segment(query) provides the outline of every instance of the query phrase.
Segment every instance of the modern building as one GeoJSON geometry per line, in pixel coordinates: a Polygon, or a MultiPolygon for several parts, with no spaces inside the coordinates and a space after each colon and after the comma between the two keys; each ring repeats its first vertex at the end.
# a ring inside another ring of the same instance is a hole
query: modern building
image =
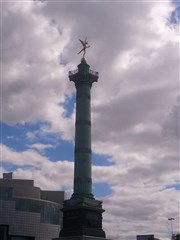
{"type": "Polygon", "coordinates": [[[62,225],[62,214],[60,210],[62,208],[62,204],[64,200],[65,195],[63,191],[43,191],[39,188],[33,185],[35,181],[31,180],[13,179],[11,173],[3,174],[3,179],[0,179],[0,240],[49,240],[53,238],[58,237],[61,225],[62,225]]]}

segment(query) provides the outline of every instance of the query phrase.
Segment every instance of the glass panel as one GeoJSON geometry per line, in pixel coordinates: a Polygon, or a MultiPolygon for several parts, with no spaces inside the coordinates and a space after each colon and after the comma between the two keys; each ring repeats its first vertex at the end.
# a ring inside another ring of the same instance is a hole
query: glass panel
{"type": "Polygon", "coordinates": [[[4,226],[0,225],[0,240],[8,240],[8,226],[4,226]]]}
{"type": "Polygon", "coordinates": [[[46,223],[54,224],[59,225],[62,214],[60,211],[60,206],[53,203],[41,201],[29,199],[16,199],[16,210],[20,211],[31,212],[40,213],[41,215],[41,222],[46,223]]]}

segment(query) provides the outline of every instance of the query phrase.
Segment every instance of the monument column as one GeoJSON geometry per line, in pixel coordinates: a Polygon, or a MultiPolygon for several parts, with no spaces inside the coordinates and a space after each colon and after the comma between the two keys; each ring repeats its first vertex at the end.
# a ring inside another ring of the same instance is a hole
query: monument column
{"type": "Polygon", "coordinates": [[[62,210],[63,214],[63,225],[59,235],[59,240],[105,240],[105,233],[102,228],[102,214],[104,211],[102,207],[102,202],[95,199],[92,193],[92,176],[91,169],[92,165],[91,160],[91,90],[92,84],[98,80],[98,73],[91,70],[84,57],[86,48],[88,47],[87,38],[84,42],[80,40],[83,45],[83,49],[79,52],[84,51],[83,58],[82,58],[77,70],[69,72],[69,79],[74,82],[77,91],[76,98],[76,112],[75,135],[74,164],[74,191],[70,199],[64,201],[62,210]]]}

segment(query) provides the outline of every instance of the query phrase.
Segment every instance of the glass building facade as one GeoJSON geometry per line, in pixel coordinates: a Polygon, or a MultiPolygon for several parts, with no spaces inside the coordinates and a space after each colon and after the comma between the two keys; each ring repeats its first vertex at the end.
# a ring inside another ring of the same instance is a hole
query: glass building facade
{"type": "Polygon", "coordinates": [[[40,188],[35,187],[33,181],[31,180],[4,179],[0,179],[0,240],[50,240],[59,236],[59,232],[61,227],[62,219],[62,215],[61,210],[64,199],[64,192],[56,191],[41,191],[40,188]]]}

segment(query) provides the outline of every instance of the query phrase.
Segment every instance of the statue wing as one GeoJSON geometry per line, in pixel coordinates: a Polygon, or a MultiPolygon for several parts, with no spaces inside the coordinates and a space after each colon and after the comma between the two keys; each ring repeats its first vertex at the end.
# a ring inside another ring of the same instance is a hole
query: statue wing
{"type": "Polygon", "coordinates": [[[85,46],[85,42],[80,39],[79,40],[82,44],[84,48],[85,46]]]}

